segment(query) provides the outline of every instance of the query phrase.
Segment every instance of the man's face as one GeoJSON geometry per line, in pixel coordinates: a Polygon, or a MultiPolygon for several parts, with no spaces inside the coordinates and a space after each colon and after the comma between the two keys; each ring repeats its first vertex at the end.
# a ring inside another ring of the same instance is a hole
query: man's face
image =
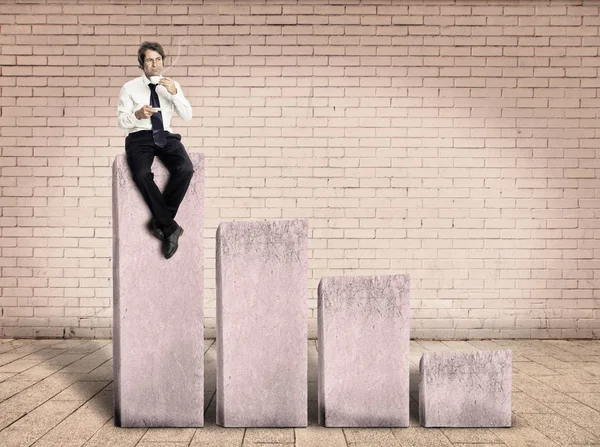
{"type": "Polygon", "coordinates": [[[148,49],[145,53],[144,62],[144,72],[146,77],[155,76],[159,75],[163,69],[163,60],[161,55],[157,52],[153,50],[148,49]]]}

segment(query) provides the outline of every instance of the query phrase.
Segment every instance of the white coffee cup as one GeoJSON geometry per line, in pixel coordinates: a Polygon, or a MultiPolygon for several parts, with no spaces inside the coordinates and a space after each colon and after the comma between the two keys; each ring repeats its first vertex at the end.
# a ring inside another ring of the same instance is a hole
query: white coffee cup
{"type": "Polygon", "coordinates": [[[161,76],[150,76],[149,81],[154,84],[158,84],[161,78],[161,76]]]}

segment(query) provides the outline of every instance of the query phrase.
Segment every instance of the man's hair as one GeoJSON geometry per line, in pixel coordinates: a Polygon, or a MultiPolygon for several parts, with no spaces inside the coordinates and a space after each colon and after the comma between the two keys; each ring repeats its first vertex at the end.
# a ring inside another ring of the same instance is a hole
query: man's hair
{"type": "Polygon", "coordinates": [[[145,53],[147,50],[151,50],[155,51],[160,54],[164,61],[165,55],[163,48],[160,43],[156,42],[144,41],[140,46],[138,50],[138,62],[141,69],[144,65],[145,53]]]}

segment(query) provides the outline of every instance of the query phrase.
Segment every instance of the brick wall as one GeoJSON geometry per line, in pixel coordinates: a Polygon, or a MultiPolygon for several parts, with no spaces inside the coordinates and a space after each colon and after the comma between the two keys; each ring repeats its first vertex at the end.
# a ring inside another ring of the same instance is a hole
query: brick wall
{"type": "Polygon", "coordinates": [[[217,223],[230,220],[308,218],[310,227],[310,288],[307,299],[314,334],[317,283],[322,276],[411,273],[414,337],[600,337],[600,158],[599,3],[594,1],[428,1],[269,1],[142,1],[32,1],[0,4],[0,206],[0,336],[111,337],[112,298],[111,162],[123,149],[123,135],[116,123],[117,96],[123,83],[141,73],[136,66],[136,50],[141,41],[154,38],[164,44],[173,67],[167,74],[180,82],[195,111],[192,122],[174,121],[189,151],[206,153],[206,334],[215,333],[214,240],[217,223]]]}

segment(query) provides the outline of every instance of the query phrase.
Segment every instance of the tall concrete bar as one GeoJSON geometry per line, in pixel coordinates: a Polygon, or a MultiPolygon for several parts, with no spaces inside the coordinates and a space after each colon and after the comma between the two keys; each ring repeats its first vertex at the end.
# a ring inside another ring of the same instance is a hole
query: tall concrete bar
{"type": "Polygon", "coordinates": [[[307,382],[308,354],[307,350],[308,246],[308,224],[303,219],[290,221],[230,222],[220,224],[217,233],[216,272],[217,278],[217,424],[227,427],[302,427],[307,425],[307,382]]]}
{"type": "MultiPolygon", "coordinates": [[[[118,155],[113,164],[114,323],[113,345],[114,355],[115,425],[125,427],[203,427],[204,378],[203,357],[204,332],[203,221],[204,154],[189,153],[195,173],[175,220],[186,230],[180,241],[178,250],[169,261],[161,254],[161,242],[147,230],[146,225],[151,215],[132,179],[124,154],[118,155]]],[[[153,169],[156,183],[162,191],[168,178],[168,170],[155,158],[153,169]]]]}
{"type": "Polygon", "coordinates": [[[407,427],[409,423],[409,354],[410,332],[410,284],[408,275],[329,277],[321,280],[318,291],[318,361],[319,365],[318,384],[318,409],[319,423],[327,427],[407,427]]]}

